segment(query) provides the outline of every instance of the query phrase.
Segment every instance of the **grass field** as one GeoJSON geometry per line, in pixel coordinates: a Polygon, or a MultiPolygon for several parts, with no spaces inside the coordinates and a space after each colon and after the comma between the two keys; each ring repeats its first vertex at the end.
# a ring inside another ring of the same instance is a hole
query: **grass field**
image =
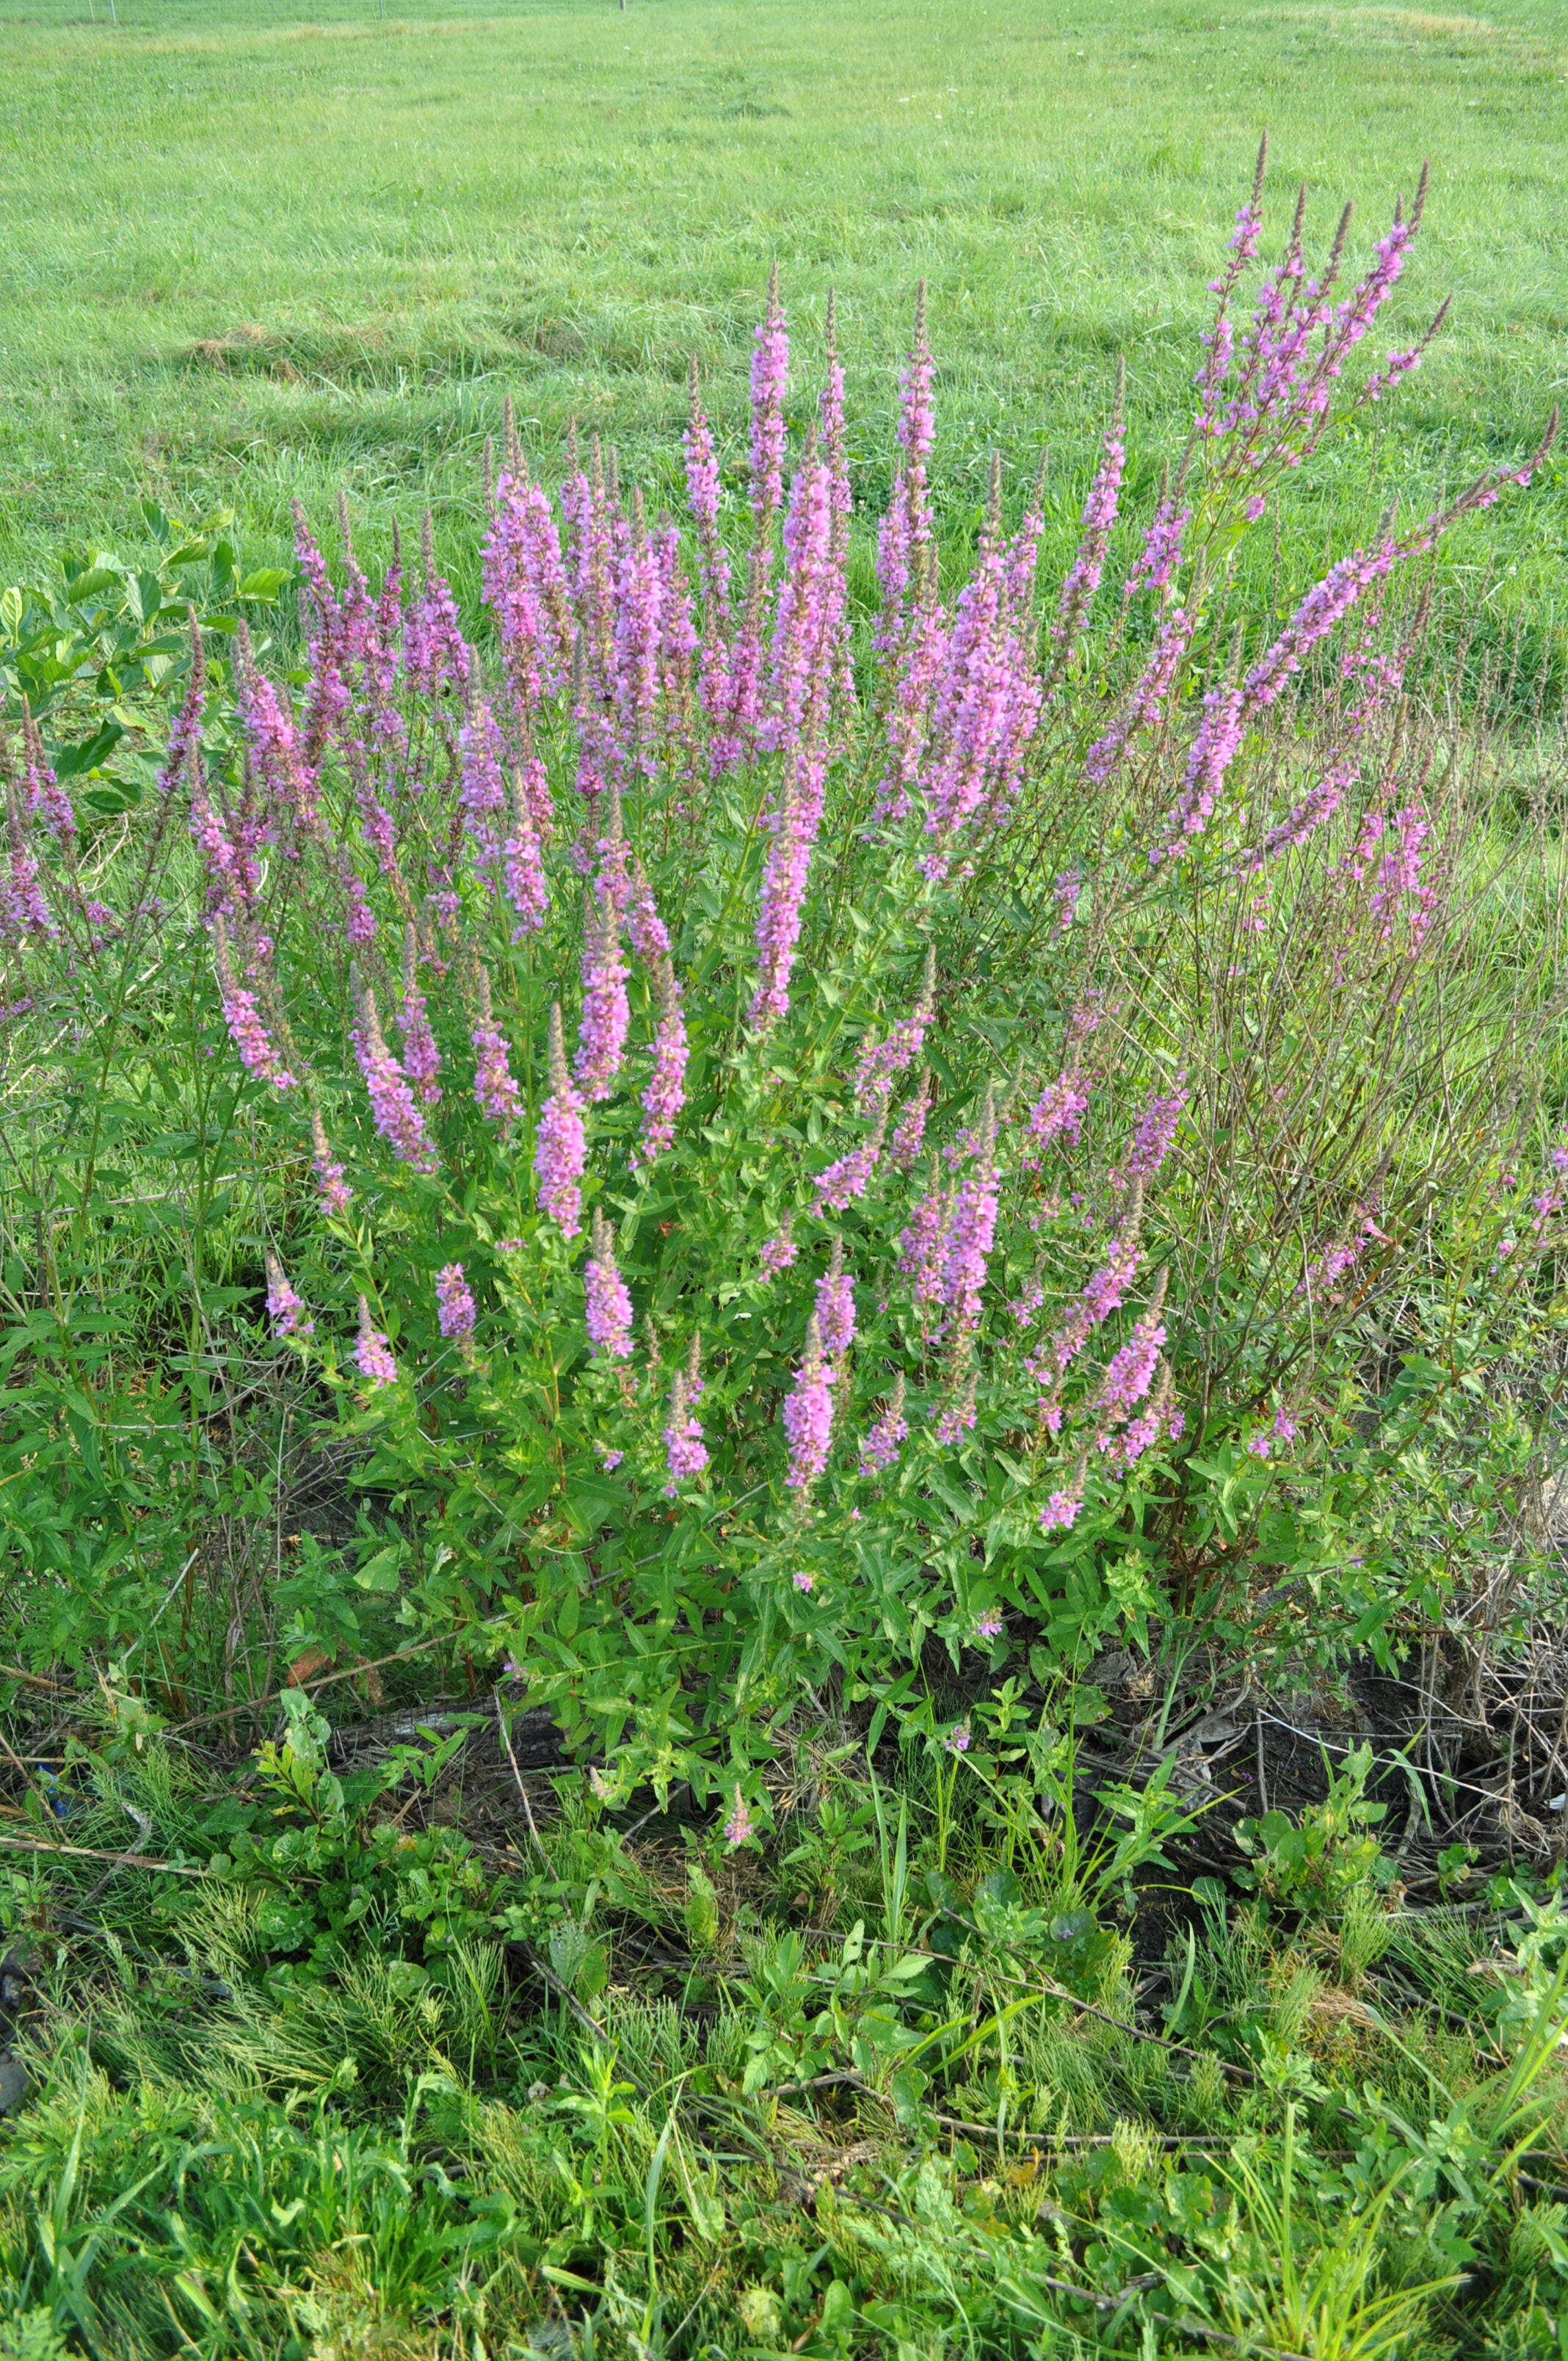
{"type": "MultiPolygon", "coordinates": [[[[231,0],[121,0],[116,27],[70,0],[2,1],[4,252],[0,252],[0,571],[14,578],[49,544],[130,533],[129,501],[149,490],[181,512],[233,503],[258,563],[282,541],[291,497],[322,512],[346,484],[376,546],[389,518],[475,511],[480,451],[510,390],[547,467],[570,413],[604,429],[636,462],[671,439],[693,350],[710,376],[715,414],[734,429],[760,291],[776,257],[808,360],[828,285],[838,284],[855,413],[881,429],[916,280],[929,278],[939,359],[939,469],[950,502],[978,492],[991,443],[1049,445],[1061,519],[1073,511],[1118,352],[1127,357],[1136,456],[1152,467],[1179,434],[1202,294],[1266,126],[1275,235],[1303,177],[1324,240],[1343,197],[1355,201],[1363,254],[1430,154],[1433,201],[1400,303],[1400,337],[1452,294],[1452,327],[1394,413],[1343,447],[1308,513],[1347,530],[1393,487],[1414,496],[1528,443],[1559,388],[1568,306],[1568,27],[1546,0],[1508,0],[1482,16],[1386,6],[1132,0],[942,8],[910,0],[530,5],[511,10],[240,7],[231,0]],[[1393,436],[1368,490],[1373,434],[1393,436]]],[[[1522,573],[1504,595],[1549,583],[1565,540],[1563,503],[1547,486],[1488,543],[1522,573]]],[[[860,456],[877,489],[886,438],[873,431],[860,456]]]]}

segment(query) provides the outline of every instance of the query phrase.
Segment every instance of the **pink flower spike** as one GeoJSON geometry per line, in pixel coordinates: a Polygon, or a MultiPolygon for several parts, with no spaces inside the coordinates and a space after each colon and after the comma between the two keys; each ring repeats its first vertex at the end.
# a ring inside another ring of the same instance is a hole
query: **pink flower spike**
{"type": "Polygon", "coordinates": [[[365,1295],[358,1297],[358,1333],[356,1349],[356,1362],[361,1375],[374,1389],[398,1383],[399,1371],[386,1335],[373,1327],[369,1307],[365,1295]]]}
{"type": "Polygon", "coordinates": [[[665,1498],[676,1498],[681,1482],[700,1474],[707,1466],[709,1457],[703,1438],[702,1427],[691,1411],[687,1378],[685,1371],[677,1370],[672,1383],[668,1416],[663,1432],[669,1480],[664,1488],[665,1498]]]}
{"type": "Polygon", "coordinates": [[[834,1246],[829,1269],[818,1283],[816,1292],[816,1316],[823,1352],[835,1358],[849,1350],[856,1334],[856,1315],[852,1279],[845,1273],[842,1239],[837,1239],[834,1246]]]}
{"type": "Polygon", "coordinates": [[[264,1257],[267,1279],[267,1309],[275,1334],[279,1336],[307,1336],[313,1333],[314,1322],[300,1317],[305,1309],[302,1301],[290,1284],[280,1262],[269,1249],[264,1257]]]}
{"type": "Polygon", "coordinates": [[[419,1101],[425,1105],[437,1104],[442,1098],[439,1053],[430,1024],[425,1000],[418,982],[419,950],[416,928],[411,922],[405,928],[402,989],[398,1019],[402,1038],[402,1066],[419,1101]]]}
{"type": "Polygon", "coordinates": [[[766,317],[755,331],[751,377],[751,447],[753,510],[760,531],[765,528],[781,504],[785,439],[784,403],[788,374],[788,340],[780,301],[776,262],[770,276],[766,317]]]}
{"type": "Polygon", "coordinates": [[[816,1579],[811,1573],[805,1571],[797,1571],[793,1577],[793,1587],[801,1593],[808,1595],[814,1590],[816,1579]]]}
{"type": "Polygon", "coordinates": [[[353,1201],[353,1191],[346,1180],[343,1165],[333,1159],[319,1110],[312,1107],[313,1167],[322,1204],[328,1214],[337,1217],[345,1215],[353,1201]]]}
{"type": "Polygon", "coordinates": [[[582,960],[583,1003],[575,1069],[576,1079],[589,1102],[604,1102],[612,1095],[624,1054],[630,1021],[627,987],[628,969],[621,952],[619,860],[624,858],[624,847],[607,842],[586,921],[582,960]]]}
{"type": "Polygon", "coordinates": [[[915,1093],[905,1104],[894,1126],[888,1148],[889,1161],[898,1170],[910,1170],[919,1156],[932,1095],[931,1077],[927,1071],[923,1074],[915,1093]]]}
{"type": "Polygon", "coordinates": [[[474,1097],[481,1111],[507,1136],[521,1121],[525,1110],[521,1091],[510,1069],[507,1040],[494,1019],[488,970],[481,964],[478,971],[478,1017],[470,1036],[476,1057],[474,1097]]]}
{"type": "Polygon", "coordinates": [[[830,1446],[833,1414],[834,1369],[825,1356],[817,1317],[814,1312],[809,1323],[805,1354],[796,1372],[795,1385],[784,1407],[783,1419],[789,1447],[787,1487],[799,1494],[806,1494],[826,1468],[830,1446]]]}
{"type": "Polygon", "coordinates": [[[561,1014],[558,1002],[552,1006],[549,1056],[552,1093],[541,1114],[537,1126],[534,1162],[541,1207],[557,1222],[566,1237],[576,1236],[581,1227],[581,1180],[587,1164],[587,1141],[582,1115],[582,1104],[566,1070],[561,1014]]]}
{"type": "MultiPolygon", "coordinates": [[[[512,936],[514,943],[543,925],[551,898],[542,859],[541,834],[521,774],[514,772],[511,780],[511,832],[502,850],[502,879],[506,896],[516,917],[512,936]]],[[[542,767],[535,763],[546,803],[549,790],[543,786],[542,767]]]]}
{"type": "Polygon", "coordinates": [[[477,1320],[477,1306],[461,1264],[454,1262],[437,1271],[435,1281],[439,1331],[444,1338],[461,1342],[472,1337],[477,1320]]]}
{"type": "Polygon", "coordinates": [[[585,1268],[585,1325],[595,1353],[609,1360],[626,1360],[631,1357],[633,1313],[630,1299],[615,1263],[611,1233],[600,1211],[595,1207],[591,1231],[592,1251],[585,1268]]]}
{"type": "Polygon", "coordinates": [[[387,1138],[398,1159],[422,1173],[434,1173],[437,1160],[423,1119],[407,1081],[382,1036],[373,997],[359,983],[356,973],[351,969],[351,989],[359,1018],[350,1037],[367,1088],[377,1129],[387,1138]]]}
{"type": "Polygon", "coordinates": [[[733,1808],[723,1830],[730,1850],[736,1850],[751,1840],[756,1831],[752,1814],[741,1796],[740,1788],[734,1790],[733,1808]]]}
{"type": "Polygon", "coordinates": [[[905,1389],[903,1371],[896,1376],[893,1393],[885,1409],[867,1433],[862,1442],[860,1455],[860,1469],[862,1476],[881,1473],[896,1464],[902,1444],[907,1438],[908,1425],[905,1411],[905,1389]]]}

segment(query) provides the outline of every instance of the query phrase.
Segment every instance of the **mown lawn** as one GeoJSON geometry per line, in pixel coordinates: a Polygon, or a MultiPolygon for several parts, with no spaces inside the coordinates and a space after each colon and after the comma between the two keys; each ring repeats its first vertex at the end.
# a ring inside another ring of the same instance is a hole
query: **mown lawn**
{"type": "MultiPolygon", "coordinates": [[[[1072,513],[1118,352],[1127,356],[1136,456],[1152,467],[1178,435],[1202,294],[1266,126],[1277,236],[1302,177],[1311,184],[1310,228],[1326,239],[1342,198],[1358,205],[1354,251],[1363,254],[1430,154],[1433,196],[1394,334],[1412,333],[1452,294],[1452,327],[1389,422],[1377,412],[1319,479],[1306,529],[1347,533],[1396,487],[1414,498],[1530,441],[1557,390],[1567,306],[1568,31],[1550,0],[1510,0],[1481,16],[1384,6],[1209,5],[1209,0],[1004,0],[963,9],[905,0],[663,0],[493,7],[240,6],[232,0],[120,0],[117,27],[67,0],[0,5],[1,249],[0,573],[25,571],[45,545],[129,533],[132,498],[148,490],[181,512],[235,504],[256,562],[275,553],[294,496],[319,511],[346,485],[374,547],[391,519],[475,509],[480,451],[510,390],[548,467],[571,414],[605,430],[638,467],[670,445],[695,350],[720,419],[737,424],[751,324],[776,257],[809,363],[827,289],[835,282],[873,488],[915,284],[928,277],[941,369],[939,473],[949,502],[978,494],[990,445],[1049,445],[1061,520],[1072,513]]],[[[1565,534],[1562,499],[1535,499],[1501,528],[1505,603],[1551,588],[1565,534]]]]}

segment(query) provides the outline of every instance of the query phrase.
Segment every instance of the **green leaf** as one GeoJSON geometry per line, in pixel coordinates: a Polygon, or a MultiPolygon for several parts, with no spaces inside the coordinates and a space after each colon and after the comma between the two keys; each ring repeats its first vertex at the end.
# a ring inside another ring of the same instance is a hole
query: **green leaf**
{"type": "Polygon", "coordinates": [[[61,780],[82,776],[97,767],[114,750],[125,733],[121,724],[106,720],[92,739],[71,745],[57,747],[51,752],[52,766],[58,778],[61,780]]]}

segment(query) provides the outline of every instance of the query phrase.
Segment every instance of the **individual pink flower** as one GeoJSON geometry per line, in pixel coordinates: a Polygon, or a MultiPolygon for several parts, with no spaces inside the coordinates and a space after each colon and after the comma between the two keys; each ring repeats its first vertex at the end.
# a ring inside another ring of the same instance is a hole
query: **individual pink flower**
{"type": "Polygon", "coordinates": [[[455,1262],[442,1268],[436,1274],[435,1282],[439,1332],[444,1339],[462,1342],[472,1336],[477,1323],[477,1306],[461,1264],[455,1262]]]}
{"type": "Polygon", "coordinates": [[[967,1724],[959,1722],[944,1741],[945,1749],[957,1755],[966,1754],[971,1745],[971,1733],[967,1724]]]}
{"type": "Polygon", "coordinates": [[[368,1304],[365,1295],[360,1295],[358,1301],[358,1332],[356,1348],[356,1362],[361,1375],[373,1389],[393,1385],[398,1382],[399,1373],[387,1336],[374,1327],[368,1304]]]}
{"type": "Polygon", "coordinates": [[[786,1482],[790,1489],[806,1494],[827,1466],[832,1431],[834,1371],[824,1353],[818,1321],[815,1312],[808,1324],[806,1350],[782,1414],[790,1453],[786,1482]]]}
{"type": "Polygon", "coordinates": [[[552,1093],[541,1114],[537,1126],[534,1162],[541,1206],[557,1222],[566,1237],[576,1236],[581,1225],[581,1180],[587,1163],[587,1142],[580,1101],[566,1068],[559,1003],[552,1007],[549,1056],[552,1093]]]}
{"type": "Polygon", "coordinates": [[[1050,1495],[1039,1519],[1042,1532],[1069,1530],[1081,1511],[1082,1500],[1069,1491],[1056,1490],[1050,1495]]]}
{"type": "Polygon", "coordinates": [[[595,1353],[610,1360],[629,1360],[632,1352],[633,1311],[630,1295],[620,1277],[614,1257],[611,1232],[597,1206],[592,1218],[590,1255],[585,1268],[585,1326],[595,1353]]]}
{"type": "Polygon", "coordinates": [[[988,1641],[1001,1635],[1004,1628],[1002,1617],[992,1610],[979,1617],[976,1621],[975,1632],[978,1639],[988,1641]]]}

